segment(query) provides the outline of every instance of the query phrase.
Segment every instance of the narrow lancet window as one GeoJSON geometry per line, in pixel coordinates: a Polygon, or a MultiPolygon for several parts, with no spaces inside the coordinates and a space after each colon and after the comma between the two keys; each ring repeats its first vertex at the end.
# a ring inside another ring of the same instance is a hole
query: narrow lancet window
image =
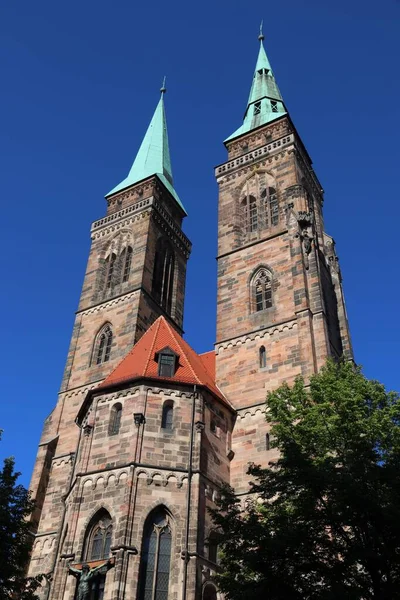
{"type": "Polygon", "coordinates": [[[259,364],[260,368],[265,368],[266,366],[266,350],[264,346],[261,346],[259,350],[259,364]]]}
{"type": "Polygon", "coordinates": [[[123,283],[128,281],[130,273],[132,261],[133,250],[131,246],[129,246],[123,250],[121,254],[122,276],[122,281],[123,283]]]}
{"type": "Polygon", "coordinates": [[[163,406],[162,417],[162,422],[161,426],[164,430],[169,431],[171,431],[173,427],[173,410],[174,412],[173,403],[170,401],[166,401],[163,406]]]}
{"type": "Polygon", "coordinates": [[[251,233],[257,231],[258,225],[258,215],[257,202],[255,197],[250,195],[243,199],[242,203],[242,207],[246,232],[251,233]]]}
{"type": "Polygon", "coordinates": [[[121,421],[122,413],[122,406],[119,402],[111,408],[110,414],[109,431],[109,435],[115,435],[119,433],[121,421]]]}
{"type": "Polygon", "coordinates": [[[270,187],[262,191],[261,196],[263,200],[264,206],[264,215],[265,227],[267,228],[276,226],[279,222],[279,208],[277,194],[275,188],[270,187]]]}

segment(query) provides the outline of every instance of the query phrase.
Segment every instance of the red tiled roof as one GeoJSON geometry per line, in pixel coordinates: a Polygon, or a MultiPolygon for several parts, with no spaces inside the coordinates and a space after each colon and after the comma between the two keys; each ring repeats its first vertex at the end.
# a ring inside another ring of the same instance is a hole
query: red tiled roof
{"type": "Polygon", "coordinates": [[[145,333],[126,356],[96,390],[122,383],[139,378],[144,378],[204,386],[226,403],[228,403],[215,383],[215,355],[213,351],[198,355],[170,324],[161,315],[145,333]],[[166,347],[170,347],[179,357],[178,364],[174,377],[168,378],[158,376],[158,365],[155,354],[166,347]]]}
{"type": "Polygon", "coordinates": [[[200,354],[199,356],[203,364],[210,375],[215,382],[216,366],[215,362],[216,362],[215,352],[214,350],[204,353],[200,354]]]}

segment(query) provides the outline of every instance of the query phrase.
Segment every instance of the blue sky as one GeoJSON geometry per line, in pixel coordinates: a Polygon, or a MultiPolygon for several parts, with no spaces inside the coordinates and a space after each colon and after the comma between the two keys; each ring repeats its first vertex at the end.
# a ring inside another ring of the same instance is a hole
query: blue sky
{"type": "Polygon", "coordinates": [[[390,389],[399,389],[399,307],[398,224],[400,218],[398,174],[400,2],[395,0],[322,2],[318,0],[250,3],[235,0],[146,2],[92,0],[60,2],[22,0],[2,3],[0,10],[0,57],[2,84],[0,99],[0,149],[2,196],[1,310],[2,318],[0,427],[4,429],[0,458],[13,454],[28,486],[43,421],[56,401],[87,258],[90,223],[105,214],[104,195],[126,175],[157,102],[162,77],[167,74],[166,106],[175,186],[188,211],[184,229],[194,245],[188,269],[185,326],[187,340],[198,352],[212,348],[215,336],[217,189],[212,168],[227,157],[222,141],[241,124],[258,50],[258,24],[263,17],[266,49],[290,114],[309,152],[325,192],[325,227],[337,242],[356,360],[363,365],[366,375],[381,380],[390,389]]]}

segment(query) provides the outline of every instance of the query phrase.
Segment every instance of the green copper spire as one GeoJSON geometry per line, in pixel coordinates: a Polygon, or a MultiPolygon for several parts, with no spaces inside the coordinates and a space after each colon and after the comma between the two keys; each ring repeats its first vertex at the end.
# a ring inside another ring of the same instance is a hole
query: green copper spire
{"type": "Polygon", "coordinates": [[[129,173],[127,177],[118,185],[109,192],[106,197],[116,193],[144,179],[153,175],[157,175],[162,182],[186,214],[187,214],[174,188],[168,140],[168,136],[164,103],[164,95],[166,91],[164,78],[163,84],[161,88],[161,96],[150,123],[129,173]]]}
{"type": "Polygon", "coordinates": [[[225,142],[244,134],[260,126],[268,123],[278,118],[287,113],[267,56],[263,44],[264,37],[261,24],[259,37],[260,47],[252,84],[245,114],[242,126],[226,139],[225,142]]]}

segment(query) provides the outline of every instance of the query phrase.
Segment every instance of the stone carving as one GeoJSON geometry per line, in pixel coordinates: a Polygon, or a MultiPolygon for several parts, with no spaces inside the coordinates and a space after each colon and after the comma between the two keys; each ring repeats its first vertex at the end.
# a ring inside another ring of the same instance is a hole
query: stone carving
{"type": "Polygon", "coordinates": [[[309,268],[309,259],[308,257],[311,252],[312,248],[312,242],[313,238],[309,236],[307,231],[305,228],[300,236],[300,237],[302,244],[304,260],[305,267],[307,271],[309,268]]]}
{"type": "Polygon", "coordinates": [[[109,560],[92,569],[86,563],[82,565],[82,569],[76,569],[70,566],[69,567],[69,572],[77,578],[79,578],[79,581],[77,591],[77,600],[89,600],[90,594],[90,582],[96,574],[98,574],[102,569],[106,568],[110,568],[111,564],[111,560],[109,560]]]}

